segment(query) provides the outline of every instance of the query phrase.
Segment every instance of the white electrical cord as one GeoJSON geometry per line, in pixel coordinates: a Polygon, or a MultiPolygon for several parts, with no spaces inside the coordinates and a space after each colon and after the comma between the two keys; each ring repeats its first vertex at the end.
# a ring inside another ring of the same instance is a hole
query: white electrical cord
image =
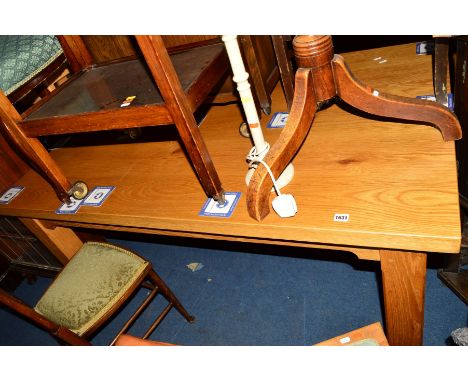
{"type": "Polygon", "coordinates": [[[267,143],[268,147],[261,153],[257,153],[255,146],[252,148],[246,158],[249,162],[249,166],[254,167],[252,163],[261,163],[266,169],[271,178],[275,190],[277,195],[272,202],[272,206],[276,213],[281,217],[291,217],[295,215],[298,211],[296,202],[294,198],[291,194],[282,194],[275,178],[270,168],[266,162],[262,159],[266,154],[270,146],[267,143]]]}
{"type": "Polygon", "coordinates": [[[272,172],[270,168],[266,162],[262,159],[261,158],[263,153],[268,151],[270,147],[271,146],[267,142],[266,145],[267,145],[261,154],[256,152],[256,148],[255,146],[251,149],[246,157],[247,160],[251,166],[255,168],[258,167],[254,164],[259,163],[263,164],[268,172],[272,180],[273,184],[273,185],[278,196],[282,195],[272,172]]]}

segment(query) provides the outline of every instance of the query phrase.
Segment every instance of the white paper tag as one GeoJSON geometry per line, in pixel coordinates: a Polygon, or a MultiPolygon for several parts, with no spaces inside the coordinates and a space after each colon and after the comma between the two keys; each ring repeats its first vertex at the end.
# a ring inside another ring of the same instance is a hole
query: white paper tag
{"type": "Polygon", "coordinates": [[[345,344],[350,342],[351,341],[350,337],[345,337],[343,338],[342,338],[338,341],[342,344],[345,344]]]}
{"type": "Polygon", "coordinates": [[[336,213],[335,215],[334,213],[334,221],[337,222],[348,222],[350,217],[350,215],[348,214],[340,214],[336,213]]]}

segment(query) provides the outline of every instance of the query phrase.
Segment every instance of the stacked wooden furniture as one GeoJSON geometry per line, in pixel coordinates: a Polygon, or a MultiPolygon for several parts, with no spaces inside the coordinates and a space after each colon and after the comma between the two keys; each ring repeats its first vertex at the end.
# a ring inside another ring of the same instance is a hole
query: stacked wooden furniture
{"type": "MultiPolygon", "coordinates": [[[[330,257],[330,252],[320,249],[339,250],[353,254],[362,260],[378,262],[381,270],[385,333],[390,345],[414,345],[423,343],[426,252],[433,252],[435,256],[459,253],[461,238],[455,145],[454,141],[443,141],[439,131],[430,126],[371,117],[337,102],[317,113],[313,126],[294,160],[296,176],[283,192],[295,195],[299,210],[294,218],[283,219],[272,212],[259,223],[249,217],[245,192],[245,155],[251,147],[251,141],[238,136],[238,122],[243,117],[237,105],[232,104],[210,109],[202,127],[203,136],[227,191],[241,191],[241,196],[230,218],[217,218],[198,215],[207,198],[177,142],[165,141],[96,146],[69,147],[51,151],[52,158],[69,174],[77,179],[87,178],[93,184],[102,184],[105,173],[105,183],[116,187],[101,207],[83,206],[74,214],[55,214],[59,204],[49,184],[35,172],[29,171],[16,182],[25,188],[10,204],[0,205],[0,215],[41,220],[51,232],[67,227],[122,231],[163,236],[203,239],[222,242],[243,242],[253,246],[260,252],[272,245],[280,246],[278,252],[288,253],[288,246],[303,247],[304,256],[313,251],[314,256],[330,257]],[[335,214],[348,214],[349,220],[345,222],[334,220],[335,214]],[[158,187],[154,187],[154,179],[158,179],[158,187]],[[165,166],[169,160],[174,167],[165,166]]],[[[378,91],[411,97],[433,92],[431,56],[415,55],[414,43],[343,54],[344,58],[357,77],[375,86],[378,91]],[[386,58],[385,64],[373,59],[377,57],[386,58]]],[[[286,107],[283,90],[278,85],[272,96],[274,112],[284,111],[286,107]]],[[[265,139],[273,145],[280,140],[281,129],[264,129],[265,139]]],[[[330,274],[330,281],[338,288],[336,298],[340,299],[338,275],[330,274]]],[[[347,300],[343,304],[356,304],[347,300]]]]}
{"type": "Polygon", "coordinates": [[[4,131],[16,148],[25,155],[34,169],[44,176],[54,189],[60,200],[68,202],[71,196],[77,199],[85,198],[88,191],[87,179],[70,181],[38,140],[40,136],[163,125],[175,124],[190,160],[207,195],[221,201],[224,196],[222,185],[197,125],[193,113],[228,70],[227,57],[221,44],[199,47],[170,57],[160,36],[136,36],[143,60],[133,59],[94,65],[93,60],[80,36],[59,36],[60,41],[74,75],[59,89],[43,99],[20,116],[4,95],[0,93],[0,117],[4,131]],[[129,107],[121,107],[125,98],[136,96],[129,107]]]}

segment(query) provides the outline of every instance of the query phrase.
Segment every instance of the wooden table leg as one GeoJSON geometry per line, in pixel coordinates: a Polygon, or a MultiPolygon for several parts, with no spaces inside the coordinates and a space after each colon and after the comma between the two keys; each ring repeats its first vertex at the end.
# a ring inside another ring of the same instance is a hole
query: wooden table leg
{"type": "Polygon", "coordinates": [[[422,253],[386,250],[380,250],[384,298],[386,329],[386,334],[390,345],[398,346],[409,345],[422,345],[423,337],[424,313],[425,280],[426,276],[426,254],[422,253]]]}
{"type": "Polygon", "coordinates": [[[55,227],[53,230],[45,226],[42,221],[36,219],[26,218],[20,218],[20,220],[51,252],[62,264],[67,264],[70,259],[76,254],[83,244],[82,240],[78,237],[72,229],[64,227],[55,227]]]}

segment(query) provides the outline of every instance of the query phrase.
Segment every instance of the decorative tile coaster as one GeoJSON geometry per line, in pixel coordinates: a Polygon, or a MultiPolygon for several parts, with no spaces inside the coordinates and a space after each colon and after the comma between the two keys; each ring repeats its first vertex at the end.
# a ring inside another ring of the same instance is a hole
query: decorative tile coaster
{"type": "Polygon", "coordinates": [[[420,55],[424,55],[433,53],[434,51],[435,44],[434,41],[423,41],[425,42],[420,42],[416,43],[416,54],[420,55]]]}
{"type": "Polygon", "coordinates": [[[3,194],[0,198],[0,204],[7,204],[11,202],[24,188],[23,186],[15,186],[10,188],[6,191],[3,194]]]}
{"type": "Polygon", "coordinates": [[[241,192],[226,192],[225,194],[226,202],[223,206],[219,205],[219,203],[212,198],[210,198],[207,200],[199,213],[199,217],[200,216],[222,217],[226,218],[231,216],[234,210],[241,195],[241,192]]]}
{"type": "Polygon", "coordinates": [[[97,207],[101,206],[106,199],[115,188],[115,186],[98,186],[93,189],[93,190],[84,200],[82,205],[87,206],[93,206],[97,207]]]}
{"type": "Polygon", "coordinates": [[[288,113],[286,112],[278,112],[274,114],[270,120],[267,125],[267,128],[283,128],[286,124],[288,117],[288,113]]]}
{"type": "MultiPolygon", "coordinates": [[[[448,95],[447,93],[448,104],[448,108],[453,111],[454,109],[454,104],[453,95],[454,94],[450,93],[448,95]]],[[[436,97],[433,95],[422,95],[420,96],[416,96],[416,98],[421,99],[433,101],[435,102],[436,101],[436,97]]]]}
{"type": "Polygon", "coordinates": [[[70,204],[64,203],[54,212],[57,214],[75,214],[81,206],[83,204],[83,200],[78,200],[72,197],[70,197],[71,202],[69,203],[70,204]]]}

